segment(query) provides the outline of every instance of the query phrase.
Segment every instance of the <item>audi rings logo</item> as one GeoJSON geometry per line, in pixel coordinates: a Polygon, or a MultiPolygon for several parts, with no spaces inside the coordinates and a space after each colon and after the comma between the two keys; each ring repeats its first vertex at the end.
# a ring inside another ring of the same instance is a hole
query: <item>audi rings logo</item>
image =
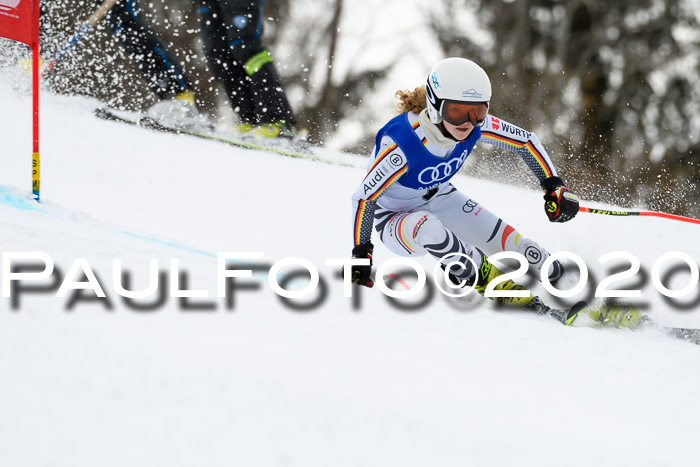
{"type": "Polygon", "coordinates": [[[465,213],[471,213],[478,206],[477,202],[470,199],[468,199],[465,204],[462,208],[465,213]]]}
{"type": "Polygon", "coordinates": [[[418,181],[425,185],[430,185],[450,178],[459,170],[469,153],[466,149],[459,157],[439,164],[435,166],[426,168],[421,171],[418,176],[418,181]]]}

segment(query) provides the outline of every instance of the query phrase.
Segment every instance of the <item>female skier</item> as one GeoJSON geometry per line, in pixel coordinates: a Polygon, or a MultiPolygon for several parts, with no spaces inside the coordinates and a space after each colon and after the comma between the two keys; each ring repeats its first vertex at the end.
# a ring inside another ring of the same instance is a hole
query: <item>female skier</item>
{"type": "MultiPolygon", "coordinates": [[[[568,189],[557,175],[550,159],[534,133],[510,124],[488,113],[491,96],[491,83],[484,70],[471,60],[454,57],[440,61],[429,74],[425,88],[397,92],[401,114],[388,122],[377,134],[375,147],[368,165],[368,173],[353,196],[353,258],[370,258],[370,266],[352,266],[352,282],[372,288],[371,269],[372,252],[371,233],[373,224],[385,246],[398,255],[414,258],[429,253],[445,265],[457,260],[461,267],[448,269],[450,280],[456,284],[473,284],[482,294],[489,281],[502,273],[489,262],[484,252],[515,251],[525,256],[530,264],[530,272],[539,277],[540,270],[549,253],[535,242],[522,236],[511,226],[470,197],[457,190],[449,181],[461,168],[478,140],[517,153],[539,180],[544,192],[546,214],[551,222],[566,222],[578,214],[579,198],[568,189]],[[466,257],[473,259],[476,268],[466,257]]],[[[504,301],[543,313],[551,311],[532,295],[524,298],[510,298],[504,301]]],[[[561,263],[555,261],[548,272],[550,282],[555,283],[564,272],[561,263]]],[[[516,289],[521,287],[511,281],[504,281],[496,289],[516,289]]]]}

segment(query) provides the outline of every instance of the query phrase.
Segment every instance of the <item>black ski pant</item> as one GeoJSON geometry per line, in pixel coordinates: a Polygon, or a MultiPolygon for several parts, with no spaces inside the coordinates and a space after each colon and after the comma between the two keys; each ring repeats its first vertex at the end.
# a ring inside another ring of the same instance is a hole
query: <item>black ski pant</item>
{"type": "Polygon", "coordinates": [[[291,125],[295,123],[293,113],[283,88],[282,82],[269,52],[262,43],[263,26],[262,7],[264,0],[196,0],[201,34],[209,67],[213,75],[223,86],[231,103],[244,123],[257,124],[284,121],[291,125]]]}
{"type": "Polygon", "coordinates": [[[178,62],[168,51],[164,43],[153,31],[145,20],[143,11],[139,9],[137,0],[119,0],[106,17],[115,37],[119,42],[135,60],[150,89],[160,98],[164,100],[171,98],[184,91],[193,89],[192,83],[178,62]]]}

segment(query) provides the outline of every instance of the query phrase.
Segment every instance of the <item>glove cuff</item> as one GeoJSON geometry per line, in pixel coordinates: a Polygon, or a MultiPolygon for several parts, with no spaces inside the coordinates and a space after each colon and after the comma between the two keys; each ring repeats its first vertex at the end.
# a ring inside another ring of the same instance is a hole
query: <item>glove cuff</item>
{"type": "Polygon", "coordinates": [[[373,248],[373,244],[369,242],[363,244],[357,245],[353,248],[352,253],[352,258],[372,258],[373,248]]]}
{"type": "Polygon", "coordinates": [[[560,178],[556,176],[552,176],[545,179],[540,182],[541,186],[546,192],[550,192],[556,189],[556,188],[565,186],[564,182],[560,178]]]}

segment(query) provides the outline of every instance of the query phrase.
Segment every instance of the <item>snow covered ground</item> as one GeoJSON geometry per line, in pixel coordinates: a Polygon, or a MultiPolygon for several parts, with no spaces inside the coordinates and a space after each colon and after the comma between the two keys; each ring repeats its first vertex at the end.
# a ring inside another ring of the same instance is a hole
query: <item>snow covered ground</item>
{"type": "MultiPolygon", "coordinates": [[[[17,308],[6,297],[0,300],[0,466],[291,466],[638,465],[698,465],[694,445],[699,435],[700,348],[651,331],[636,333],[614,329],[568,328],[546,318],[473,306],[460,309],[439,295],[416,312],[397,311],[376,288],[362,291],[359,308],[344,296],[336,267],[325,266],[325,258],[349,256],[351,246],[349,198],[363,176],[364,159],[325,151],[323,156],[348,162],[356,168],[282,157],[182,136],[155,133],[93,118],[91,112],[96,103],[80,98],[44,94],[42,101],[42,205],[31,203],[31,102],[0,81],[0,243],[3,253],[32,251],[49,254],[64,277],[76,258],[85,258],[108,297],[108,302],[91,300],[89,290],[56,298],[56,284],[51,292],[21,291],[17,308]],[[238,282],[254,288],[237,289],[232,310],[216,297],[217,253],[221,251],[264,253],[264,263],[298,256],[314,263],[327,287],[327,298],[304,312],[284,306],[268,284],[265,270],[238,282]],[[210,297],[182,303],[173,297],[144,311],[118,297],[112,282],[114,257],[133,275],[134,289],[147,286],[150,258],[157,258],[163,270],[174,257],[188,277],[187,289],[209,290],[210,297]]],[[[643,273],[625,284],[643,289],[638,305],[663,325],[700,326],[698,287],[676,306],[656,291],[649,278],[652,265],[664,252],[681,251],[700,261],[698,226],[653,218],[609,218],[584,213],[565,225],[550,225],[542,212],[541,194],[459,175],[454,184],[553,251],[571,251],[586,259],[594,286],[611,271],[596,260],[605,253],[624,250],[640,258],[643,273]]],[[[666,285],[678,289],[688,282],[688,274],[680,271],[666,285]]],[[[393,256],[376,240],[375,260],[380,264],[393,256]]]]}

